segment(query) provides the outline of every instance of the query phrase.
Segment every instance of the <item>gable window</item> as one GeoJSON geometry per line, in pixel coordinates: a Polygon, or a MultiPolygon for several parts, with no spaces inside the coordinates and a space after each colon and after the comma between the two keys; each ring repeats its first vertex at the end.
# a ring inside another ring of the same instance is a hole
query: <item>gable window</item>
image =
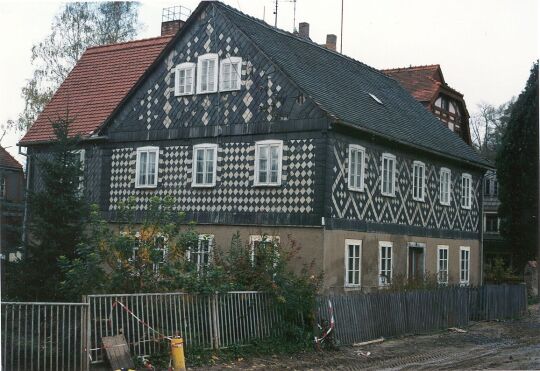
{"type": "Polygon", "coordinates": [[[425,195],[425,166],[423,162],[417,161],[413,161],[413,199],[419,201],[424,201],[425,195]]]}
{"type": "Polygon", "coordinates": [[[487,196],[497,196],[498,194],[498,183],[496,177],[492,176],[485,179],[484,187],[484,194],[487,196]]]}
{"type": "Polygon", "coordinates": [[[274,268],[277,264],[277,260],[279,257],[278,246],[280,242],[280,236],[256,235],[252,235],[249,237],[250,249],[250,256],[251,262],[254,267],[260,267],[265,265],[267,259],[272,259],[271,263],[274,268]]]}
{"type": "Polygon", "coordinates": [[[462,246],[460,248],[460,284],[464,285],[469,284],[470,262],[470,247],[462,246]]]}
{"type": "Polygon", "coordinates": [[[396,158],[394,155],[385,152],[382,156],[382,173],[381,190],[383,195],[390,196],[395,196],[395,180],[396,158]]]}
{"type": "Polygon", "coordinates": [[[437,245],[437,280],[439,284],[448,284],[448,245],[437,245]]]}
{"type": "Polygon", "coordinates": [[[192,248],[187,251],[187,256],[188,260],[195,265],[197,272],[201,272],[211,263],[212,259],[212,255],[214,243],[214,235],[208,234],[202,234],[198,236],[197,245],[195,248],[192,248]]]}
{"type": "Polygon", "coordinates": [[[192,171],[193,175],[192,182],[192,186],[197,187],[211,187],[215,186],[216,182],[217,154],[217,144],[198,144],[193,147],[193,164],[192,171]]]}
{"type": "Polygon", "coordinates": [[[220,91],[224,91],[239,90],[241,86],[241,73],[242,59],[239,57],[227,57],[221,60],[220,65],[220,91]]]}
{"type": "Polygon", "coordinates": [[[461,203],[463,208],[467,209],[471,209],[472,191],[471,185],[472,183],[472,178],[470,174],[463,174],[462,177],[462,198],[461,203]]]}
{"type": "Polygon", "coordinates": [[[175,70],[175,95],[177,96],[194,94],[195,70],[195,63],[190,63],[186,62],[178,65],[175,70]]]}
{"type": "Polygon", "coordinates": [[[198,57],[197,74],[197,93],[211,93],[217,91],[218,69],[218,58],[217,54],[206,54],[198,57]]]}
{"type": "Polygon", "coordinates": [[[282,158],[282,152],[283,142],[279,140],[269,140],[265,141],[256,142],[255,147],[255,172],[254,183],[255,185],[278,186],[281,184],[282,158]]]}
{"type": "Polygon", "coordinates": [[[346,239],[345,242],[345,287],[360,287],[361,261],[362,241],[358,240],[346,239]]]}
{"type": "Polygon", "coordinates": [[[392,242],[380,241],[379,244],[379,286],[386,286],[390,284],[392,277],[392,242]]]}
{"type": "Polygon", "coordinates": [[[158,168],[159,152],[159,147],[141,147],[137,148],[136,167],[136,188],[153,188],[157,187],[158,168]]]}
{"type": "Polygon", "coordinates": [[[451,173],[449,169],[445,168],[441,168],[440,173],[440,204],[449,206],[450,204],[450,189],[451,173]]]}
{"type": "Polygon", "coordinates": [[[6,197],[6,178],[5,176],[1,176],[0,179],[0,199],[5,199],[6,197]]]}
{"type": "Polygon", "coordinates": [[[349,160],[348,169],[349,181],[348,185],[350,190],[359,191],[364,191],[364,173],[365,153],[365,149],[358,145],[351,144],[349,147],[349,160]]]}

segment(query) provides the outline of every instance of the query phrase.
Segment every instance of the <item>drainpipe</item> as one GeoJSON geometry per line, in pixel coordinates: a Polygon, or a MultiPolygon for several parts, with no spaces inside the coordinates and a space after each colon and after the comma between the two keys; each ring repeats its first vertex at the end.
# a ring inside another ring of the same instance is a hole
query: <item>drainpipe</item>
{"type": "MultiPolygon", "coordinates": [[[[26,246],[27,244],[27,232],[28,210],[28,201],[30,185],[30,169],[31,169],[30,165],[31,157],[26,153],[21,152],[21,148],[19,145],[19,154],[20,154],[26,157],[26,165],[25,163],[26,171],[26,187],[25,191],[24,212],[23,218],[22,235],[22,243],[23,251],[22,258],[24,259],[26,258],[27,250],[26,246]]],[[[27,150],[28,152],[28,147],[27,150]]]]}
{"type": "Polygon", "coordinates": [[[480,210],[479,214],[480,214],[480,252],[480,277],[479,284],[483,286],[483,278],[484,274],[483,270],[484,266],[484,258],[483,254],[484,250],[483,248],[484,236],[483,237],[484,231],[484,191],[483,193],[484,187],[485,174],[483,174],[481,178],[480,191],[480,202],[479,206],[480,210]]]}

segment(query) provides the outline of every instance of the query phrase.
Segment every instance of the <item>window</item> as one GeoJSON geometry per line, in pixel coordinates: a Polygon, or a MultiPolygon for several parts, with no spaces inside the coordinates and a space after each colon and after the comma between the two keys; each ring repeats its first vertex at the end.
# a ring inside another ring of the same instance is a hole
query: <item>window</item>
{"type": "Polygon", "coordinates": [[[212,259],[212,255],[214,243],[214,235],[208,234],[202,234],[198,236],[197,244],[196,248],[189,249],[187,252],[187,257],[189,261],[195,264],[197,272],[201,272],[211,263],[212,259]]]}
{"type": "Polygon", "coordinates": [[[448,245],[438,245],[437,248],[437,280],[439,284],[448,284],[448,245]]]}
{"type": "Polygon", "coordinates": [[[168,251],[167,244],[167,237],[161,235],[154,237],[154,245],[143,245],[143,253],[139,254],[141,247],[140,232],[136,232],[134,242],[132,249],[132,262],[138,261],[138,264],[144,264],[148,259],[152,264],[152,268],[155,273],[158,273],[160,268],[164,263],[167,256],[168,251]]]}
{"type": "Polygon", "coordinates": [[[365,150],[363,147],[356,145],[349,145],[349,160],[348,169],[349,181],[348,186],[350,190],[359,191],[364,191],[364,172],[365,154],[365,150]]]}
{"type": "Polygon", "coordinates": [[[390,284],[392,276],[392,242],[379,242],[379,286],[385,286],[390,284]]]}
{"type": "Polygon", "coordinates": [[[215,186],[216,182],[217,154],[217,144],[200,144],[193,147],[193,162],[192,171],[193,175],[192,182],[192,187],[211,187],[215,186]]]}
{"type": "Polygon", "coordinates": [[[241,73],[242,59],[239,57],[228,57],[220,61],[220,90],[222,91],[239,90],[241,86],[241,73]]]}
{"type": "Polygon", "coordinates": [[[384,153],[382,156],[382,172],[381,191],[383,195],[390,196],[395,196],[395,178],[396,158],[393,154],[384,153]]]}
{"type": "Polygon", "coordinates": [[[157,186],[158,167],[159,149],[158,147],[143,147],[137,148],[136,169],[136,188],[153,188],[157,186]]]}
{"type": "Polygon", "coordinates": [[[358,240],[346,239],[345,242],[345,287],[360,287],[361,272],[361,253],[362,241],[358,240]]]}
{"type": "Polygon", "coordinates": [[[0,179],[0,199],[5,199],[6,197],[6,178],[5,176],[1,176],[0,179]]]}
{"type": "Polygon", "coordinates": [[[470,259],[470,247],[461,246],[460,249],[460,284],[469,284],[470,259]]]}
{"type": "Polygon", "coordinates": [[[499,231],[499,219],[497,214],[495,213],[486,213],[485,216],[485,232],[488,233],[498,233],[499,231]]]}
{"type": "Polygon", "coordinates": [[[487,196],[497,196],[498,194],[498,183],[496,177],[492,176],[485,179],[484,187],[484,194],[487,196]]]}
{"type": "Polygon", "coordinates": [[[177,96],[194,94],[195,63],[183,63],[176,66],[175,73],[175,95],[177,96]]]}
{"type": "Polygon", "coordinates": [[[218,68],[217,64],[218,58],[217,54],[206,54],[198,57],[197,76],[197,93],[209,93],[216,92],[217,90],[218,68]]]}
{"type": "Polygon", "coordinates": [[[471,209],[472,197],[472,187],[471,189],[472,182],[472,178],[470,174],[463,174],[462,177],[462,198],[461,203],[463,208],[467,209],[471,209]]]}
{"type": "Polygon", "coordinates": [[[265,141],[255,142],[255,172],[254,185],[277,186],[281,184],[282,156],[282,148],[283,144],[282,141],[276,140],[269,140],[265,141]]]}
{"type": "Polygon", "coordinates": [[[271,259],[271,265],[275,267],[279,256],[278,247],[280,240],[280,236],[256,235],[251,235],[249,239],[250,245],[251,261],[253,266],[266,266],[267,260],[271,259]]]}
{"type": "Polygon", "coordinates": [[[449,206],[450,204],[450,185],[451,173],[449,169],[445,168],[441,168],[440,173],[440,204],[449,206]]]}
{"type": "Polygon", "coordinates": [[[424,201],[425,193],[425,166],[423,162],[417,161],[413,161],[413,199],[419,201],[424,201]]]}

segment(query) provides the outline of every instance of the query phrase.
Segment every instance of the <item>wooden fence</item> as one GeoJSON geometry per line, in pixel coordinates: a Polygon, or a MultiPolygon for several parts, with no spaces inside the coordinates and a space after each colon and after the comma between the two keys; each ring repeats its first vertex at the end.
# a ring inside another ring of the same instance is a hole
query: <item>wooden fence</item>
{"type": "Polygon", "coordinates": [[[451,327],[466,327],[470,320],[487,320],[513,318],[523,315],[527,309],[526,289],[524,285],[488,285],[477,288],[459,287],[449,287],[432,290],[423,290],[404,292],[392,292],[382,291],[366,294],[352,292],[336,295],[326,295],[318,297],[317,318],[329,320],[329,305],[332,304],[335,322],[335,336],[343,344],[351,344],[383,337],[392,337],[400,335],[424,333],[451,327]]]}

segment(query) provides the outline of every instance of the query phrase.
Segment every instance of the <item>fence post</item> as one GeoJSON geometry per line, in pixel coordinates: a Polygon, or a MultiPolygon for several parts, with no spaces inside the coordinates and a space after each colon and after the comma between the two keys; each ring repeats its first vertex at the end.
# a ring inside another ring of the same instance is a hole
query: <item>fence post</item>
{"type": "Polygon", "coordinates": [[[86,315],[86,330],[85,328],[86,334],[86,342],[85,346],[86,352],[86,370],[90,370],[90,359],[91,355],[90,351],[91,341],[91,320],[90,301],[88,297],[87,296],[83,296],[83,302],[86,303],[85,309],[86,315]]]}
{"type": "Polygon", "coordinates": [[[212,295],[211,299],[212,317],[212,332],[213,346],[215,349],[219,349],[220,345],[220,338],[219,323],[218,302],[217,304],[218,298],[218,294],[217,292],[212,295]]]}

